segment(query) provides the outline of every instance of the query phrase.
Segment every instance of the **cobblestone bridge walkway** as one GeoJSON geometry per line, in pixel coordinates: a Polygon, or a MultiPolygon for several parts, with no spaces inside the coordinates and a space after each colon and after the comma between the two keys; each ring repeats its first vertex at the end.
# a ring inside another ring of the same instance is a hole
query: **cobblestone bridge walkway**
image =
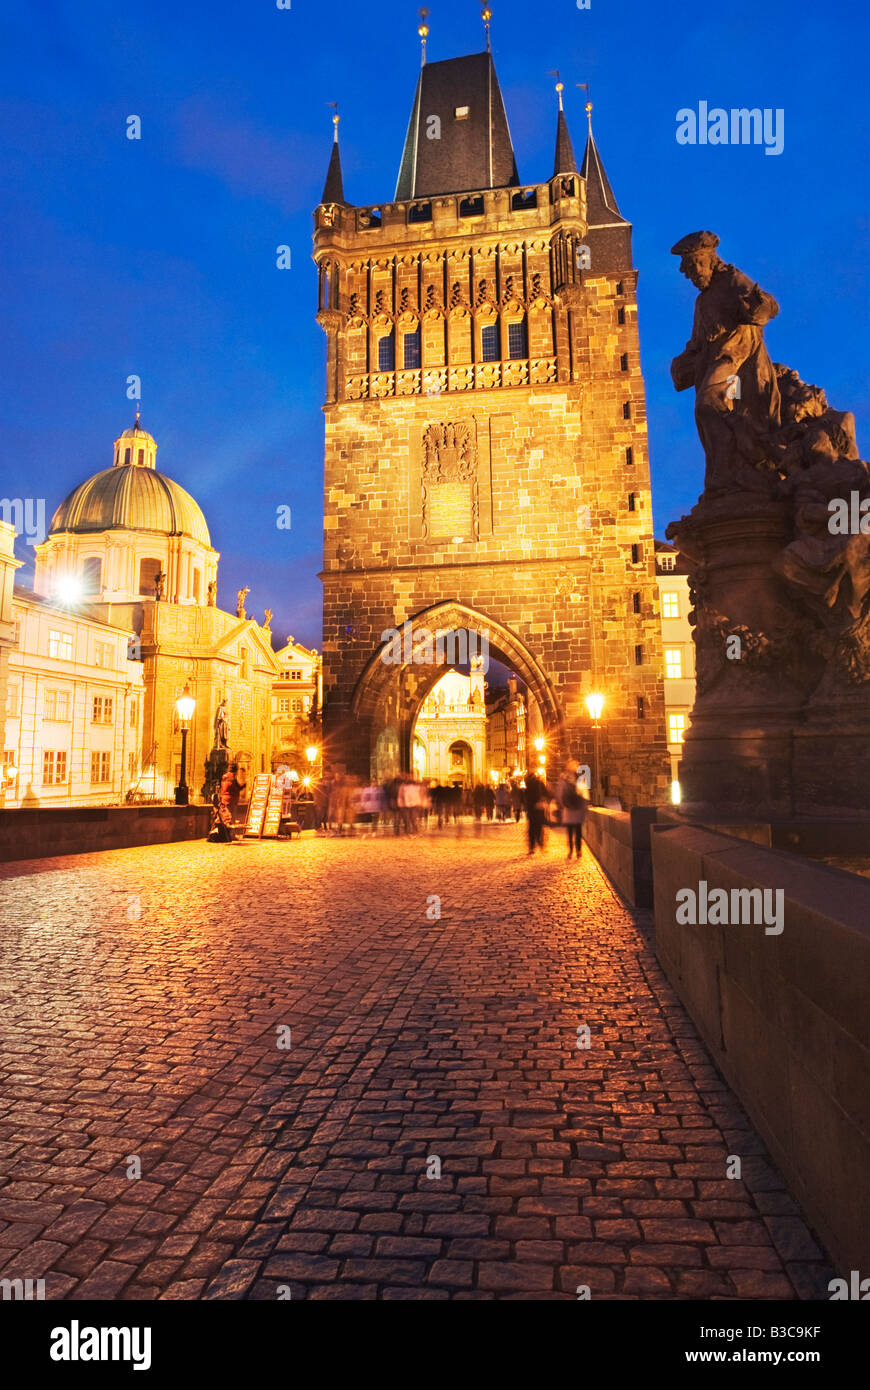
{"type": "Polygon", "coordinates": [[[561,836],[533,861],[525,857],[519,828],[492,826],[479,838],[447,831],[417,838],[169,845],[5,866],[0,909],[0,1278],[45,1277],[47,1298],[508,1298],[597,1298],[826,1298],[827,1268],[756,1135],[712,1064],[657,966],[643,923],[621,903],[585,848],[582,863],[565,863],[561,836]],[[729,1154],[742,1160],[742,1181],[725,1177],[729,1154]]]}

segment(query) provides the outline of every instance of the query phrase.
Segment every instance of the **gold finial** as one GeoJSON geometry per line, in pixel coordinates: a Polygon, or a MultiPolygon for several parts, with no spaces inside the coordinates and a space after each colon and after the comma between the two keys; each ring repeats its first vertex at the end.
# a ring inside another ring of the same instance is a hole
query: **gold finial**
{"type": "Polygon", "coordinates": [[[135,428],[138,429],[140,420],[141,406],[139,402],[137,402],[135,418],[135,428]]]}
{"type": "Polygon", "coordinates": [[[328,105],[332,108],[334,113],[331,119],[334,127],[334,143],[338,143],[338,127],[340,120],[340,116],[338,110],[338,102],[329,102],[328,105]]]}
{"type": "Polygon", "coordinates": [[[492,11],[487,5],[482,9],[481,16],[484,24],[486,36],[486,46],[487,52],[491,52],[490,35],[490,23],[492,16],[492,11]]]}
{"type": "Polygon", "coordinates": [[[429,32],[429,28],[426,22],[429,12],[427,8],[422,8],[418,12],[421,22],[418,28],[418,32],[421,42],[421,66],[424,66],[426,62],[426,43],[429,32]]]}
{"type": "Polygon", "coordinates": [[[559,110],[563,111],[563,102],[562,93],[564,89],[564,85],[561,80],[559,70],[552,70],[549,74],[557,79],[555,86],[556,91],[558,96],[559,110]]]}

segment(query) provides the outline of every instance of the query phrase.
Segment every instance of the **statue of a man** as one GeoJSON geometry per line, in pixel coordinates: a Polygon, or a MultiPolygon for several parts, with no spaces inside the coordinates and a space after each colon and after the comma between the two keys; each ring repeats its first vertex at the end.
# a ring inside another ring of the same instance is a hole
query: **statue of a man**
{"type": "Polygon", "coordinates": [[[246,597],[251,590],[247,587],[242,587],[237,593],[237,618],[245,619],[245,601],[246,597]]]}
{"type": "Polygon", "coordinates": [[[215,749],[228,749],[229,745],[228,740],[229,733],[227,703],[224,697],[217,707],[214,720],[214,732],[215,738],[214,745],[215,749]]]}
{"type": "Polygon", "coordinates": [[[695,418],[706,457],[705,489],[721,491],[734,487],[737,447],[733,426],[734,416],[748,416],[757,432],[774,431],[780,424],[780,399],[776,375],[764,343],[762,327],[779,313],[777,301],[732,265],[724,263],[715,252],[720,240],[713,232],[703,231],[687,235],[670,249],[681,258],[680,271],[700,290],[695,306],[692,335],[683,352],[673,359],[671,372],[676,391],[696,387],[695,418]]]}

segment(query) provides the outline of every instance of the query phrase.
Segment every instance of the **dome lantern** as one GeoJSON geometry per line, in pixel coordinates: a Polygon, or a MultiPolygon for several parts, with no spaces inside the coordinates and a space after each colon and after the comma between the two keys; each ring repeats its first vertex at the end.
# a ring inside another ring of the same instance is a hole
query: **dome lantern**
{"type": "Polygon", "coordinates": [[[125,430],[115,441],[113,467],[138,466],[155,469],[157,445],[155,439],[140,424],[140,411],[137,406],[134,426],[125,430]]]}

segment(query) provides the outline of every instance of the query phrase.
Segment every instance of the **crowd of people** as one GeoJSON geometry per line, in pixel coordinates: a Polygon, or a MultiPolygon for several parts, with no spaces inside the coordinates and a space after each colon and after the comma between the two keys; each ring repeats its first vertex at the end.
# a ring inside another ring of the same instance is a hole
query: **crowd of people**
{"type": "Polygon", "coordinates": [[[453,825],[461,831],[465,821],[471,820],[478,835],[486,822],[518,821],[526,817],[529,854],[543,849],[545,828],[556,823],[567,829],[568,857],[580,856],[583,820],[589,792],[579,774],[579,763],[570,759],[553,789],[536,773],[488,784],[436,783],[401,774],[379,783],[364,784],[352,774],[331,771],[312,789],[315,831],[321,836],[378,835],[415,835],[431,827],[453,825]]]}

